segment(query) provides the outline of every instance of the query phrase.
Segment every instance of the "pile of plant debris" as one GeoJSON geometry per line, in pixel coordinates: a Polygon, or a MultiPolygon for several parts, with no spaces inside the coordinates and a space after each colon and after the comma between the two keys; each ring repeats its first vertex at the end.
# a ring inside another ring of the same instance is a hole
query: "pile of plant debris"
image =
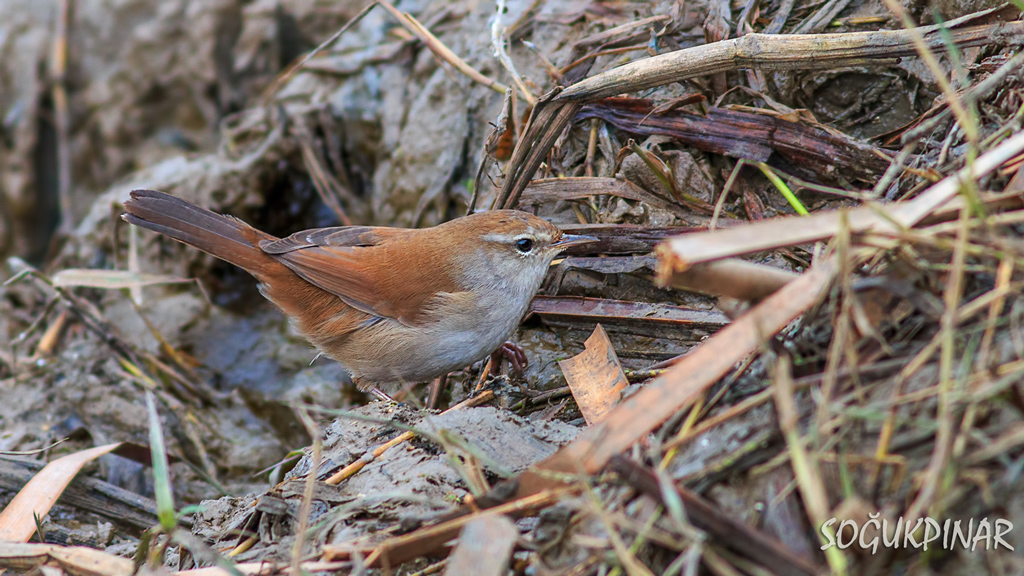
{"type": "Polygon", "coordinates": [[[342,3],[117,0],[103,11],[69,2],[53,15],[27,3],[0,9],[0,88],[5,144],[0,150],[0,252],[8,257],[0,304],[0,504],[0,568],[48,573],[128,575],[140,569],[219,574],[296,572],[432,574],[793,574],[928,571],[943,573],[1024,573],[1015,526],[1024,525],[1024,302],[1019,301],[1024,191],[1024,21],[1019,7],[858,2],[654,2],[550,1],[342,3]],[[368,401],[334,362],[317,358],[239,269],[120,222],[121,206],[136,187],[166,191],[282,236],[309,227],[356,224],[429,226],[478,209],[527,209],[571,232],[599,237],[556,262],[516,336],[530,360],[522,375],[483,362],[400,393],[399,404],[368,401]]]}

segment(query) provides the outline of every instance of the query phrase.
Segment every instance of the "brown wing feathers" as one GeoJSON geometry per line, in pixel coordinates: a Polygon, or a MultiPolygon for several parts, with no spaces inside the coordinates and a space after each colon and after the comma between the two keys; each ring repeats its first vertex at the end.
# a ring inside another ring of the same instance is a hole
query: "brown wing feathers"
{"type": "Polygon", "coordinates": [[[438,291],[453,294],[465,291],[456,280],[457,274],[450,266],[442,266],[438,263],[451,262],[441,252],[452,248],[436,241],[430,236],[434,229],[376,229],[371,231],[376,243],[367,246],[367,231],[351,237],[361,243],[350,247],[326,241],[329,237],[336,242],[339,237],[336,233],[326,237],[319,245],[308,245],[276,255],[277,259],[308,282],[338,296],[352,307],[372,315],[393,319],[407,325],[415,325],[425,320],[424,315],[438,291]],[[410,260],[407,255],[414,251],[422,257],[410,260]],[[421,290],[425,284],[436,288],[435,292],[421,290]]]}
{"type": "Polygon", "coordinates": [[[306,248],[331,246],[344,247],[367,247],[379,244],[387,237],[388,230],[384,228],[364,226],[346,226],[308,230],[295,233],[285,238],[272,240],[265,240],[260,242],[261,249],[268,254],[278,255],[306,248]]]}

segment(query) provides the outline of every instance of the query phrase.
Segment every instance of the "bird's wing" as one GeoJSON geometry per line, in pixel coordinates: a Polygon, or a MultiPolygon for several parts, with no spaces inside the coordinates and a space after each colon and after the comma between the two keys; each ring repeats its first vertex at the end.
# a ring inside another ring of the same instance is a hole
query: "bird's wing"
{"type": "Polygon", "coordinates": [[[421,244],[423,231],[376,227],[352,226],[309,230],[278,240],[261,242],[260,249],[274,257],[302,278],[320,288],[336,295],[352,307],[374,316],[396,320],[407,325],[414,325],[423,320],[423,315],[437,299],[439,293],[457,293],[462,291],[457,285],[452,267],[430,265],[438,259],[429,257],[437,252],[434,246],[421,244]],[[410,251],[421,254],[423,258],[408,258],[410,251]],[[431,286],[433,290],[424,290],[424,286],[431,286]]]}
{"type": "Polygon", "coordinates": [[[260,247],[266,254],[279,255],[297,250],[314,247],[367,247],[379,245],[386,239],[391,229],[378,227],[362,226],[346,226],[314,229],[298,232],[285,238],[261,242],[260,247]]]}

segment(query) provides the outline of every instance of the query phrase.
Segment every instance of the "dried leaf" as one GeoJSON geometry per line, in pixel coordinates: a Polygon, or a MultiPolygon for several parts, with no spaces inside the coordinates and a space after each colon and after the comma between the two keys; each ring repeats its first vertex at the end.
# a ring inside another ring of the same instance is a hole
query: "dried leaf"
{"type": "Polygon", "coordinates": [[[573,395],[588,425],[598,422],[619,402],[622,390],[629,385],[613,347],[603,327],[599,323],[592,334],[585,342],[585,350],[576,356],[559,362],[573,395]]]}
{"type": "Polygon", "coordinates": [[[84,465],[93,460],[118,448],[121,444],[115,443],[84,450],[52,461],[28,482],[0,514],[0,541],[27,542],[36,530],[35,517],[41,518],[46,515],[71,481],[84,465]]]}
{"type": "Polygon", "coordinates": [[[52,277],[53,285],[63,287],[85,287],[107,289],[114,289],[135,288],[149,285],[192,282],[192,280],[169,275],[138,273],[129,271],[86,269],[66,269],[58,272],[52,277]]]}
{"type": "Polygon", "coordinates": [[[55,564],[72,576],[130,576],[134,573],[133,561],[120,557],[95,549],[84,547],[66,547],[50,544],[31,544],[0,541],[0,568],[8,567],[22,573],[26,572],[42,563],[55,564]]]}

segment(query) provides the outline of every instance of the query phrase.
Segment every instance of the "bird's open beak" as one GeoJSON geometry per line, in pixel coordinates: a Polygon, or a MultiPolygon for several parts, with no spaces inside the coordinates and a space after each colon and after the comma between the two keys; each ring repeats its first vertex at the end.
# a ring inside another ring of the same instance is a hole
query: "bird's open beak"
{"type": "Polygon", "coordinates": [[[579,235],[563,234],[560,239],[553,243],[553,246],[561,250],[563,250],[569,247],[577,245],[591,243],[600,241],[599,239],[591,236],[579,235]]]}

